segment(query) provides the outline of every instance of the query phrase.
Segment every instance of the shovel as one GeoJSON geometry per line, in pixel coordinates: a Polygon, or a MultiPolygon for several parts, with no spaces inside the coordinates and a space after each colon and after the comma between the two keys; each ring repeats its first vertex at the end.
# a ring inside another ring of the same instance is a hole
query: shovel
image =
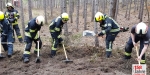
{"type": "MultiPolygon", "coordinates": [[[[136,45],[136,53],[137,57],[139,57],[139,53],[136,45]]],[[[138,61],[139,66],[140,65],[140,61],[138,61]]]]}
{"type": "MultiPolygon", "coordinates": [[[[4,58],[6,57],[2,55],[1,48],[1,37],[0,38],[0,59],[4,58]]],[[[0,37],[1,35],[1,34],[0,32],[0,37]]]]}
{"type": "MultiPolygon", "coordinates": [[[[36,61],[34,62],[39,63],[41,62],[39,55],[39,40],[37,41],[38,45],[37,56],[36,61]]],[[[39,30],[38,32],[38,38],[39,36],[39,30]]]]}
{"type": "Polygon", "coordinates": [[[66,63],[72,62],[71,63],[74,61],[68,59],[66,52],[64,45],[65,44],[62,44],[63,46],[64,51],[66,59],[67,60],[62,60],[66,63]]]}

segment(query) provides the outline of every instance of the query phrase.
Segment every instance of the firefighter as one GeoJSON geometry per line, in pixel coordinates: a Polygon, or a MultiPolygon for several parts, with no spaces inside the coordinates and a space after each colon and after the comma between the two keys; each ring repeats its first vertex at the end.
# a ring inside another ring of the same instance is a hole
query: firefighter
{"type": "Polygon", "coordinates": [[[100,12],[97,12],[95,15],[95,21],[100,23],[101,30],[103,30],[96,36],[102,36],[106,34],[106,40],[105,38],[106,46],[106,57],[109,58],[112,52],[112,46],[115,39],[117,35],[120,31],[120,28],[116,21],[114,20],[110,17],[100,12]]]}
{"type": "Polygon", "coordinates": [[[126,43],[125,50],[125,57],[123,58],[128,59],[132,58],[131,57],[132,48],[137,46],[137,42],[140,41],[139,55],[138,60],[139,60],[141,64],[145,64],[145,52],[147,49],[150,42],[150,29],[145,23],[142,22],[138,23],[139,24],[133,26],[131,30],[131,36],[129,38],[128,42],[126,43]]]}
{"type": "Polygon", "coordinates": [[[7,11],[5,13],[5,18],[9,20],[8,21],[12,24],[13,29],[13,38],[15,43],[15,33],[14,32],[16,32],[17,38],[18,38],[20,43],[24,42],[23,41],[20,31],[20,29],[18,25],[18,20],[20,17],[18,11],[14,9],[14,8],[11,3],[7,3],[6,6],[7,7],[7,11]]]}
{"type": "Polygon", "coordinates": [[[8,51],[8,54],[7,54],[9,58],[12,56],[13,52],[13,43],[12,45],[13,40],[12,35],[13,37],[13,31],[11,25],[8,20],[4,18],[4,14],[1,10],[0,12],[0,31],[1,37],[0,35],[1,39],[2,45],[5,51],[8,51]]]}
{"type": "Polygon", "coordinates": [[[25,29],[25,37],[24,42],[25,40],[26,44],[23,55],[23,59],[24,63],[28,63],[29,62],[30,54],[30,50],[32,45],[32,41],[34,41],[35,45],[36,44],[34,52],[34,54],[37,54],[38,46],[38,41],[39,43],[39,50],[40,50],[42,46],[42,42],[38,33],[38,31],[40,31],[42,25],[43,27],[43,25],[45,21],[43,16],[38,16],[35,18],[31,19],[28,23],[28,24],[25,29]]]}
{"type": "Polygon", "coordinates": [[[69,19],[69,15],[66,13],[62,13],[62,14],[53,20],[52,21],[49,26],[50,33],[53,40],[52,48],[51,49],[50,56],[51,58],[55,56],[56,54],[57,46],[60,45],[61,47],[63,39],[62,40],[61,35],[63,24],[67,23],[67,22],[69,19]]]}

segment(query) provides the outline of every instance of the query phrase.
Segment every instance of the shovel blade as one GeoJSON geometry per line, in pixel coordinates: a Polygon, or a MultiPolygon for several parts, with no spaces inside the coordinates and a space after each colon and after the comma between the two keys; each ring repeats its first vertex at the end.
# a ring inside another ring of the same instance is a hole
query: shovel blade
{"type": "Polygon", "coordinates": [[[34,62],[39,63],[41,62],[40,58],[36,58],[36,61],[34,62]]]}
{"type": "Polygon", "coordinates": [[[73,61],[71,60],[63,60],[63,62],[68,63],[73,63],[73,61]]]}

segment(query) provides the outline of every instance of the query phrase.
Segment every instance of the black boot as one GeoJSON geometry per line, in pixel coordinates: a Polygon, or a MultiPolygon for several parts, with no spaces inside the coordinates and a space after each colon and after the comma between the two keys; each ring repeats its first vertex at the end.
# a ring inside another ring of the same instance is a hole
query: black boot
{"type": "Polygon", "coordinates": [[[22,43],[23,43],[23,39],[21,38],[19,38],[19,42],[22,43]]]}
{"type": "Polygon", "coordinates": [[[24,63],[28,63],[29,61],[29,57],[25,57],[23,60],[24,63]]]}
{"type": "Polygon", "coordinates": [[[128,56],[124,55],[124,59],[130,59],[131,57],[132,56],[128,56]]]}
{"type": "Polygon", "coordinates": [[[111,55],[111,51],[106,51],[106,56],[108,59],[111,55]]]}
{"type": "Polygon", "coordinates": [[[56,50],[51,50],[50,57],[53,58],[56,54],[56,50]]]}

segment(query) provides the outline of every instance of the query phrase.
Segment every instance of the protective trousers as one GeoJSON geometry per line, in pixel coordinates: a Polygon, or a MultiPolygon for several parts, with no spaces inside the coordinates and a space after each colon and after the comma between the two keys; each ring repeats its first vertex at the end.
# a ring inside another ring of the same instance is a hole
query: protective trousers
{"type": "Polygon", "coordinates": [[[12,36],[12,32],[10,32],[6,35],[3,35],[1,38],[2,45],[5,51],[8,51],[8,55],[10,55],[10,57],[13,53],[13,43],[12,45],[13,40],[12,36]]]}
{"type": "Polygon", "coordinates": [[[30,57],[30,50],[32,46],[32,42],[33,40],[36,45],[35,46],[35,51],[37,51],[38,49],[38,42],[36,41],[39,41],[39,51],[40,50],[42,46],[42,42],[40,38],[37,40],[36,38],[36,40],[31,38],[27,36],[26,35],[24,40],[26,44],[25,46],[25,50],[23,54],[23,58],[29,57],[28,58],[30,57]]]}
{"type": "Polygon", "coordinates": [[[14,25],[13,24],[13,38],[15,43],[15,33],[14,32],[16,32],[17,37],[20,43],[24,42],[23,41],[20,31],[18,24],[14,25]]]}
{"type": "Polygon", "coordinates": [[[109,58],[111,54],[113,45],[113,41],[114,41],[116,37],[119,32],[111,32],[107,34],[106,35],[106,41],[105,39],[106,45],[106,56],[109,58]]]}
{"type": "MultiPolygon", "coordinates": [[[[131,57],[132,49],[134,46],[132,42],[132,38],[130,36],[129,39],[127,43],[126,42],[125,51],[125,59],[130,59],[131,57]]],[[[139,37],[136,37],[135,35],[135,42],[138,43],[136,42],[140,41],[140,45],[139,54],[140,56],[140,52],[141,53],[144,46],[144,40],[139,37]]],[[[142,64],[145,64],[145,54],[144,54],[141,59],[143,59],[139,62],[142,64]]]]}
{"type": "Polygon", "coordinates": [[[50,50],[55,50],[56,52],[58,44],[62,44],[61,43],[63,40],[59,34],[58,36],[55,32],[51,32],[51,35],[53,40],[52,49],[50,50]]]}

